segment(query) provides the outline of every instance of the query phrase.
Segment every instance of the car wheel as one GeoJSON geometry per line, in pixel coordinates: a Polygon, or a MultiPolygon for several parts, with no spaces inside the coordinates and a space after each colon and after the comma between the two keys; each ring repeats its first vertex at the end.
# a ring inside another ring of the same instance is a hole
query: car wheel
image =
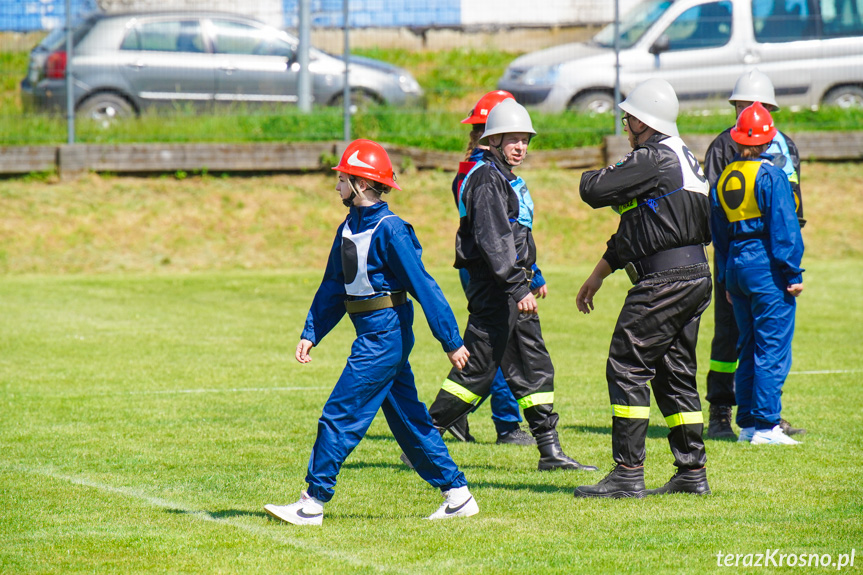
{"type": "Polygon", "coordinates": [[[602,91],[591,91],[579,95],[572,100],[568,106],[569,110],[574,112],[602,114],[613,112],[615,105],[614,99],[612,94],[602,91]]]}
{"type": "MultiPolygon", "coordinates": [[[[380,97],[364,89],[355,88],[350,90],[350,111],[352,115],[360,111],[364,111],[384,103],[380,97]]],[[[340,107],[343,106],[343,94],[340,93],[331,100],[331,105],[340,107]]]]}
{"type": "Polygon", "coordinates": [[[116,94],[110,93],[100,93],[88,97],[79,106],[77,112],[78,116],[92,120],[100,124],[105,127],[108,127],[120,119],[131,117],[135,115],[135,109],[128,100],[116,94]]]}
{"type": "Polygon", "coordinates": [[[845,109],[850,109],[854,108],[858,109],[863,108],[863,88],[856,86],[841,86],[830,90],[825,96],[822,103],[827,106],[836,106],[845,109]]]}

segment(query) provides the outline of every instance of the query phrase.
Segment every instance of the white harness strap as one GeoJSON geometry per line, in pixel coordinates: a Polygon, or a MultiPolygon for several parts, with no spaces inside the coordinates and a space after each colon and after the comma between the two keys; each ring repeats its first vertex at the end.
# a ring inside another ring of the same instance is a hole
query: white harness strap
{"type": "Polygon", "coordinates": [[[381,218],[375,227],[356,234],[352,233],[347,222],[343,225],[341,254],[345,279],[345,288],[348,296],[367,296],[375,293],[368,276],[368,255],[373,234],[384,220],[396,215],[389,215],[381,218]]]}

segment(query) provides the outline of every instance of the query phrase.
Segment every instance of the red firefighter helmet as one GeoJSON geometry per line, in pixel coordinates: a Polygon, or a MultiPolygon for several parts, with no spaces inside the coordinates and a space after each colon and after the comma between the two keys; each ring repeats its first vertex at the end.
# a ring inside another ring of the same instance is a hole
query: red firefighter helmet
{"type": "Polygon", "coordinates": [[[460,122],[464,124],[485,124],[489,113],[496,105],[505,100],[510,99],[515,99],[511,93],[503,90],[496,90],[486,94],[481,97],[475,106],[471,111],[468,117],[460,122]]]}
{"type": "Polygon", "coordinates": [[[750,146],[756,146],[769,143],[773,140],[777,132],[770,114],[766,108],[759,102],[755,102],[740,113],[736,125],[730,132],[732,139],[739,144],[750,146]]]}
{"type": "Polygon", "coordinates": [[[331,169],[347,174],[360,177],[389,186],[397,190],[402,190],[395,182],[396,177],[390,160],[387,153],[381,145],[373,141],[365,139],[357,139],[350,143],[346,148],[338,165],[331,169]]]}

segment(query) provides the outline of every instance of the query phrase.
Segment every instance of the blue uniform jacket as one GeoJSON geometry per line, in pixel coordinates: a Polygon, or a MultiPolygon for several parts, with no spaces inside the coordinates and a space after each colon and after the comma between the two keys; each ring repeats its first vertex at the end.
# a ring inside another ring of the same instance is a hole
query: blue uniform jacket
{"type": "MultiPolygon", "coordinates": [[[[763,153],[760,158],[749,161],[764,161],[757,173],[755,183],[755,198],[762,216],[730,223],[720,203],[715,186],[711,191],[711,225],[717,265],[717,281],[725,282],[726,269],[771,266],[776,266],[785,277],[788,285],[802,282],[802,270],[800,266],[804,249],[800,226],[797,218],[795,202],[787,176],[770,162],[772,156],[763,153]]],[[[743,161],[737,155],[733,161],[743,161]]]]}
{"type": "MultiPolygon", "coordinates": [[[[424,267],[421,260],[422,249],[412,227],[408,223],[397,217],[390,217],[383,221],[374,234],[368,256],[368,266],[369,278],[376,295],[388,292],[406,291],[421,304],[432,333],[442,344],[444,351],[449,352],[457,349],[463,345],[458,326],[451,309],[440,288],[424,267]]],[[[352,232],[357,233],[374,227],[383,217],[393,215],[386,203],[382,202],[368,207],[351,207],[348,217],[339,227],[335,236],[322,282],[316,293],[301,336],[316,345],[336,326],[346,312],[344,303],[347,298],[342,267],[341,250],[343,225],[349,225],[352,232]]]]}

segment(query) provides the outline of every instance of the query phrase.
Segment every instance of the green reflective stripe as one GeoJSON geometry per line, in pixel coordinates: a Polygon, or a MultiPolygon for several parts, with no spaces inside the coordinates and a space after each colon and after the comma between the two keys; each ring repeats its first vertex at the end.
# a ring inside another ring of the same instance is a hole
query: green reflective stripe
{"type": "Polygon", "coordinates": [[[463,401],[472,405],[475,405],[481,398],[480,396],[473,393],[464,387],[449,379],[446,379],[442,385],[442,389],[457,397],[463,401]]]}
{"type": "Polygon", "coordinates": [[[790,183],[800,184],[799,183],[799,178],[798,174],[795,170],[788,178],[790,183]]]}
{"type": "Polygon", "coordinates": [[[669,428],[675,427],[680,425],[689,424],[703,424],[703,415],[701,411],[695,412],[681,412],[665,417],[665,420],[669,428]]]}
{"type": "Polygon", "coordinates": [[[517,402],[523,410],[538,405],[553,404],[554,400],[554,392],[538,392],[540,393],[535,393],[520,399],[517,402]]]}
{"type": "Polygon", "coordinates": [[[650,407],[648,406],[636,406],[616,405],[612,404],[612,413],[613,417],[617,417],[635,419],[649,419],[650,407]]]}
{"type": "Polygon", "coordinates": [[[627,203],[612,207],[613,211],[619,215],[621,215],[626,212],[637,207],[637,199],[634,199],[627,203]]]}
{"type": "Polygon", "coordinates": [[[739,362],[738,361],[730,362],[726,362],[710,359],[710,371],[718,372],[723,373],[735,373],[739,362]]]}

